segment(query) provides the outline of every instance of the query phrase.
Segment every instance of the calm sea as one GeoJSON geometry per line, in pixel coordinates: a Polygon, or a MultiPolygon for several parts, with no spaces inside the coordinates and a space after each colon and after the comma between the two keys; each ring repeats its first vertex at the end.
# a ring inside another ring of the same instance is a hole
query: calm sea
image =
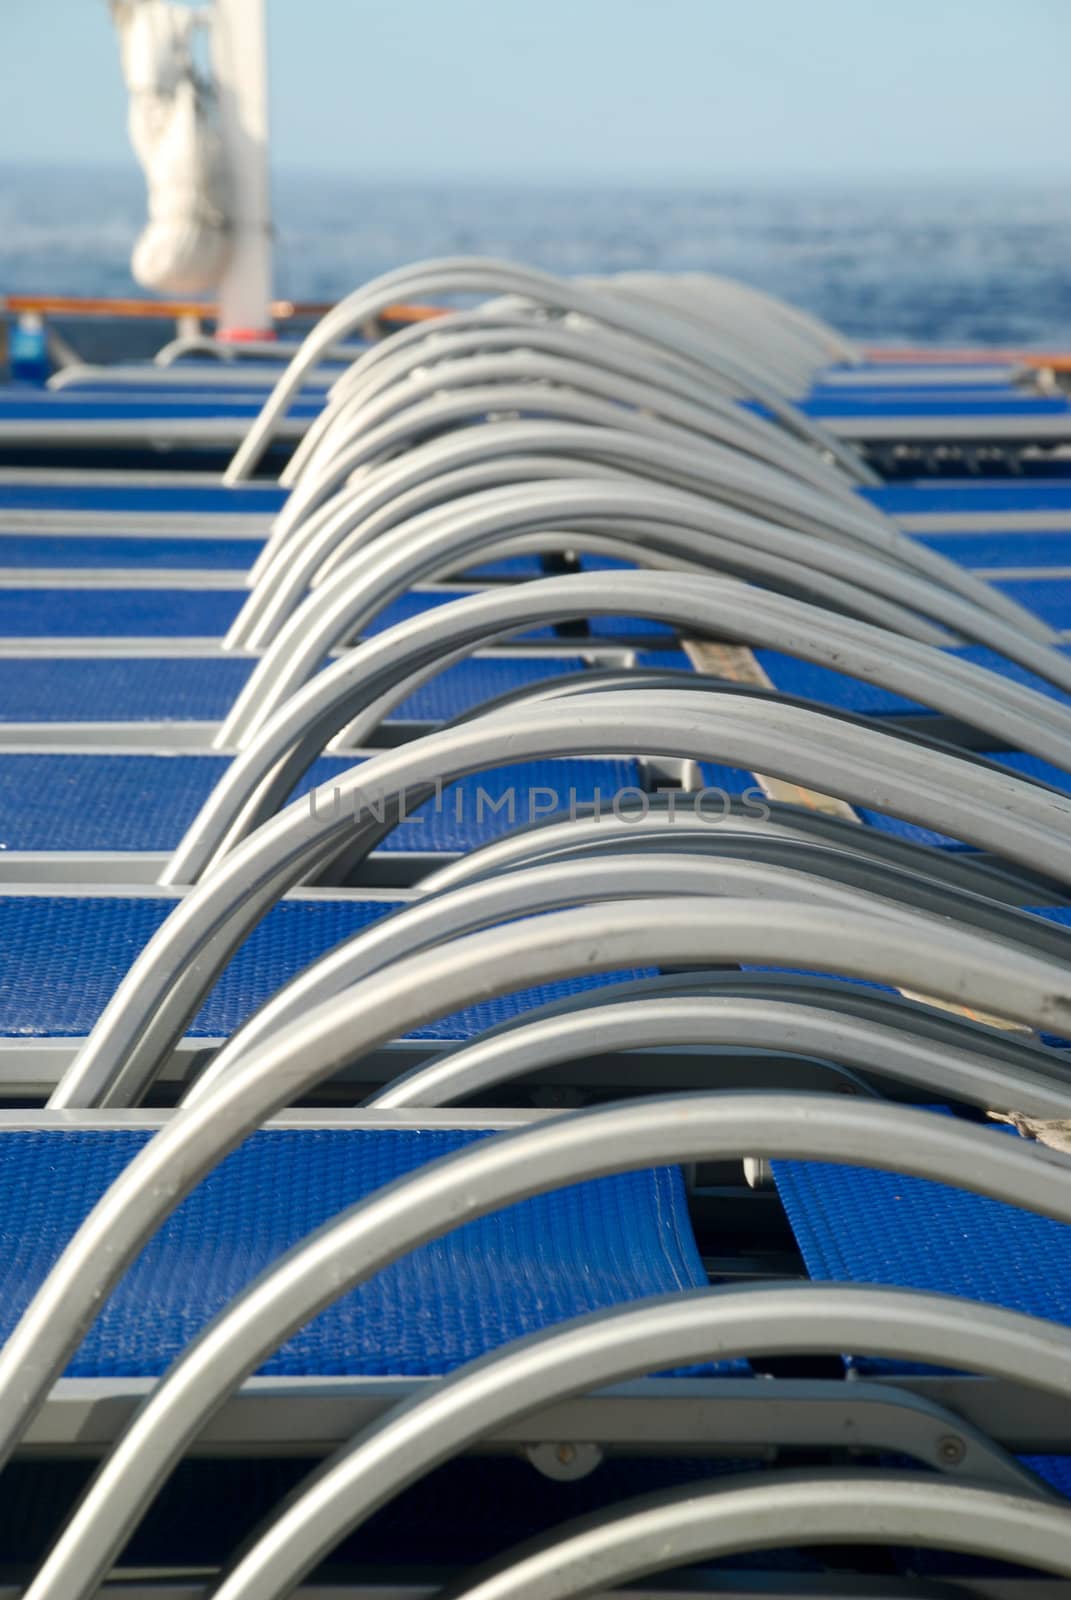
{"type": "MultiPolygon", "coordinates": [[[[278,294],[301,299],[334,299],[377,272],[423,256],[486,252],[571,274],[632,269],[713,270],[738,276],[812,309],[854,337],[876,341],[1071,345],[1071,185],[851,185],[625,189],[388,184],[283,174],[275,182],[278,294]]],[[[0,292],[134,293],[126,264],[145,211],[137,170],[70,173],[0,169],[0,292]]]]}

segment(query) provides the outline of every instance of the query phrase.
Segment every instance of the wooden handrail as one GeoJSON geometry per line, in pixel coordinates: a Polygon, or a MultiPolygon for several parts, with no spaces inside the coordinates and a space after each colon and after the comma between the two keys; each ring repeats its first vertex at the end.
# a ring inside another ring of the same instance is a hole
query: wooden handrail
{"type": "MultiPolygon", "coordinates": [[[[12,314],[35,313],[39,315],[105,317],[120,319],[145,319],[172,320],[195,318],[212,322],[218,310],[213,303],[195,301],[13,294],[0,298],[0,309],[12,314]]],[[[296,302],[281,299],[272,304],[272,320],[283,323],[295,318],[320,317],[332,308],[333,302],[296,302]]],[[[380,314],[385,321],[409,323],[430,319],[443,314],[442,307],[399,304],[388,307],[380,314]]]]}
{"type": "Polygon", "coordinates": [[[867,360],[891,365],[902,364],[933,363],[964,366],[1002,364],[1065,371],[1071,370],[1071,352],[1053,352],[991,348],[944,349],[933,346],[911,348],[893,347],[870,347],[863,350],[867,360]]]}
{"type": "MultiPolygon", "coordinates": [[[[214,321],[218,310],[212,302],[52,295],[13,294],[0,297],[0,313],[19,315],[25,313],[71,317],[108,317],[118,319],[197,320],[214,321]]],[[[953,365],[1004,364],[1071,373],[1071,352],[980,348],[948,349],[932,346],[910,348],[875,346],[864,349],[865,359],[890,365],[932,362],[953,365]]],[[[294,319],[319,318],[333,308],[333,302],[298,302],[279,300],[272,303],[272,321],[284,323],[294,319]]],[[[392,323],[409,324],[442,316],[446,308],[428,305],[400,303],[386,307],[379,318],[392,323]]]]}

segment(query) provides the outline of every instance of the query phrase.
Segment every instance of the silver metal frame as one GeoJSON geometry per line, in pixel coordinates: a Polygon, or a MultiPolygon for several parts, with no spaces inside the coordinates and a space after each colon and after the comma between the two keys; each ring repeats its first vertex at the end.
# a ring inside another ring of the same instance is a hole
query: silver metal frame
{"type": "MultiPolygon", "coordinates": [[[[829,852],[798,845],[786,860],[771,859],[760,838],[725,840],[718,830],[689,829],[684,822],[636,841],[595,836],[584,858],[572,852],[509,872],[474,879],[420,899],[336,947],[284,986],[234,1034],[189,1094],[186,1103],[195,1103],[250,1047],[342,989],[401,958],[506,918],[644,893],[779,898],[904,916],[913,926],[921,909],[945,922],[1004,938],[1008,943],[1067,960],[1071,942],[1064,931],[946,889],[923,902],[912,880],[867,866],[866,874],[837,873],[829,852]]],[[[509,1051],[516,1050],[517,1072],[525,1070],[524,1044],[513,1029],[473,1046],[477,1058],[496,1063],[489,1071],[509,1075],[509,1051]]],[[[613,1027],[588,1018],[588,1047],[606,1048],[613,1027]]],[[[442,1064],[430,1067],[431,1082],[445,1081],[442,1064]]],[[[950,1083],[939,1063],[933,1062],[938,1081],[950,1083]]],[[[728,1043],[714,1030],[704,1044],[728,1043]]],[[[581,1031],[586,1025],[573,1018],[568,1027],[581,1031]]],[[[565,1041],[552,1030],[551,1037],[560,1048],[565,1041]]],[[[459,1083],[466,1084],[461,1063],[457,1064],[459,1083]]],[[[1059,1076],[1060,1061],[1054,1058],[1051,1069],[1059,1076]]],[[[685,1042],[668,1037],[652,1043],[685,1042]]],[[[1044,1073],[1044,1058],[1034,1064],[1044,1073]]],[[[679,1023],[686,1032],[696,1024],[679,1023]]]]}
{"type": "MultiPolygon", "coordinates": [[[[564,1183],[644,1166],[754,1155],[864,1164],[940,1180],[1063,1220],[1071,1220],[1071,1161],[1050,1150],[997,1137],[924,1113],[824,1096],[712,1095],[648,1100],[571,1115],[478,1144],[387,1185],[316,1232],[240,1296],[189,1348],[154,1391],[102,1468],[60,1547],[74,1583],[93,1585],[105,1571],[175,1461],[223,1399],[284,1340],[326,1305],[414,1247],[478,1216],[564,1183]]],[[[299,1071],[308,1081],[325,1045],[356,1021],[351,991],[275,1039],[198,1106],[177,1116],[130,1162],[75,1235],[0,1353],[0,1412],[5,1459],[126,1264],[197,1181],[269,1112],[263,1085],[299,1071]]],[[[471,963],[453,969],[471,993],[480,986],[471,963]]],[[[1064,1333],[1045,1329],[1066,1361],[1064,1333]]],[[[476,957],[481,935],[460,942],[476,957]]],[[[64,1600],[86,1591],[67,1586],[64,1600]]]]}
{"type": "Polygon", "coordinates": [[[801,415],[796,408],[725,356],[717,340],[704,337],[691,325],[661,311],[629,305],[624,300],[505,263],[468,258],[434,260],[380,276],[341,301],[306,338],[227,471],[227,482],[239,481],[251,472],[274,434],[305,374],[322,360],[325,352],[401,296],[434,296],[469,293],[516,294],[560,313],[576,313],[612,329],[631,335],[763,402],[788,433],[828,452],[841,468],[861,481],[874,481],[854,454],[801,415]]]}

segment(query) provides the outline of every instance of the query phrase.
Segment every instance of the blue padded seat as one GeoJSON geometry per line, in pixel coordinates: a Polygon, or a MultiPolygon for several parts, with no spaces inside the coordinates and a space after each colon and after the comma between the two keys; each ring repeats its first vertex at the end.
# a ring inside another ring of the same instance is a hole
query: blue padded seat
{"type": "Polygon", "coordinates": [[[93,473],[76,482],[50,475],[38,481],[0,481],[0,516],[4,510],[33,511],[69,511],[78,513],[173,514],[205,513],[214,516],[231,513],[273,515],[285,505],[289,493],[273,484],[256,481],[228,487],[218,481],[208,482],[177,474],[174,481],[150,483],[95,481],[93,473]]]}
{"type": "Polygon", "coordinates": [[[1061,478],[1044,479],[991,480],[979,479],[920,480],[861,489],[858,493],[891,516],[976,513],[983,514],[1050,511],[1064,513],[1071,511],[1071,482],[1061,478]]]}
{"type": "MultiPolygon", "coordinates": [[[[777,1188],[811,1280],[887,1285],[958,1296],[1044,1318],[1071,1328],[1071,1227],[997,1201],[911,1176],[833,1164],[774,1161],[773,1170],[777,1188]]],[[[1071,1458],[1033,1455],[1025,1463],[1065,1494],[1071,1494],[1071,1458]]],[[[903,1370],[902,1364],[854,1358],[850,1364],[863,1372],[903,1370]]],[[[1006,1128],[992,1131],[993,1139],[1016,1135],[1006,1128]]]]}
{"type": "MultiPolygon", "coordinates": [[[[201,657],[25,657],[0,659],[0,722],[67,722],[220,721],[225,718],[254,668],[250,658],[220,655],[201,657]]],[[[471,658],[448,667],[416,690],[391,714],[391,721],[442,722],[462,714],[507,691],[585,669],[582,657],[530,657],[510,655],[471,658]]]]}
{"type": "MultiPolygon", "coordinates": [[[[1071,1327],[1071,1226],[1039,1217],[1009,1205],[926,1180],[893,1173],[815,1162],[776,1161],[773,1165],[777,1187],[811,1279],[888,1284],[958,1295],[1043,1317],[1071,1327]]],[[[994,1140],[1009,1135],[993,1128],[994,1140]]]]}
{"type": "MultiPolygon", "coordinates": [[[[0,752],[0,849],[28,851],[170,851],[176,847],[230,762],[227,756],[26,752],[0,752]]],[[[505,766],[451,785],[411,813],[383,842],[385,851],[465,851],[531,819],[598,799],[608,809],[619,792],[637,787],[640,771],[632,761],[576,759],[536,761],[505,766]]],[[[352,757],[323,757],[310,768],[294,795],[330,781],[358,764],[352,757]]],[[[320,802],[325,812],[334,802],[329,790],[320,802]]]]}
{"type": "Polygon", "coordinates": [[[1071,577],[1049,576],[1050,577],[993,580],[993,586],[1034,614],[1054,629],[1061,630],[1071,629],[1071,577]]]}
{"type": "MultiPolygon", "coordinates": [[[[0,638],[37,637],[176,637],[217,640],[230,628],[246,598],[247,590],[240,588],[202,589],[140,589],[16,588],[0,588],[0,638]]],[[[373,621],[367,631],[370,635],[457,598],[463,591],[434,591],[414,590],[391,602],[373,621]]],[[[554,629],[547,627],[523,635],[528,638],[555,638],[554,629]]]]}
{"type": "MultiPolygon", "coordinates": [[[[89,534],[63,535],[0,532],[0,568],[212,570],[246,572],[262,548],[263,539],[155,535],[148,530],[144,535],[114,536],[89,534]]],[[[504,580],[536,578],[544,574],[543,562],[538,555],[520,555],[475,564],[466,575],[473,579],[504,580]]]]}
{"type": "MultiPolygon", "coordinates": [[[[11,1038],[79,1037],[88,1033],[135,958],[177,904],[171,897],[56,895],[0,895],[0,943],[6,953],[0,979],[0,1036],[11,1038]]],[[[284,984],[321,956],[398,907],[396,901],[347,899],[287,899],[274,906],[232,958],[187,1031],[192,1038],[217,1038],[227,1036],[284,984]]],[[[430,1041],[466,1039],[541,1004],[619,980],[620,974],[565,979],[487,1001],[419,1027],[410,1037],[430,1041]]]]}
{"type": "Polygon", "coordinates": [[[967,569],[989,569],[1071,567],[1071,531],[1024,531],[922,535],[917,536],[918,542],[967,569]]]}
{"type": "Polygon", "coordinates": [[[62,569],[201,570],[246,572],[263,546],[261,539],[236,538],[125,536],[56,535],[0,533],[0,569],[62,569]]]}
{"type": "MultiPolygon", "coordinates": [[[[447,1371],[501,1343],[582,1313],[706,1283],[689,1219],[680,1171],[662,1168],[576,1185],[479,1219],[410,1254],[317,1317],[259,1369],[267,1375],[430,1375],[447,1371]]],[[[158,1376],[212,1317],[277,1256],[332,1216],[407,1172],[490,1136],[473,1130],[262,1130],[229,1156],[189,1197],[143,1252],[106,1305],[67,1371],[80,1377],[158,1376]]],[[[0,1139],[0,1179],[6,1247],[0,1260],[0,1336],[5,1338],[67,1239],[99,1196],[150,1136],[131,1131],[5,1133],[0,1139]]]]}

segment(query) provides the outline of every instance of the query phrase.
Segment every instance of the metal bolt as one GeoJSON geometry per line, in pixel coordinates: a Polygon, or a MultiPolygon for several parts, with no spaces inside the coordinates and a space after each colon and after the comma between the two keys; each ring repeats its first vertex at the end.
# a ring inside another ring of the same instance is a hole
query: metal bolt
{"type": "Polygon", "coordinates": [[[942,1462],[951,1465],[958,1465],[963,1461],[966,1451],[966,1447],[963,1440],[959,1437],[954,1435],[948,1435],[941,1438],[938,1442],[938,1456],[942,1462]]]}

